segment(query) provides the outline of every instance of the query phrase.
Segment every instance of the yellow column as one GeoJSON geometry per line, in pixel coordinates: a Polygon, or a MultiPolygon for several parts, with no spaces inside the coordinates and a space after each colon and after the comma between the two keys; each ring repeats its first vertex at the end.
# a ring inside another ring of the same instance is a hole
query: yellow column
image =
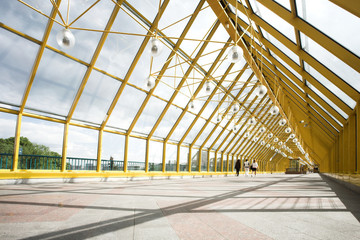
{"type": "Polygon", "coordinates": [[[349,145],[348,143],[349,149],[349,162],[348,169],[351,174],[356,172],[356,114],[354,114],[349,117],[349,139],[348,137],[349,145]]]}
{"type": "Polygon", "coordinates": [[[63,140],[62,153],[62,157],[61,172],[67,171],[66,170],[66,164],[67,154],[67,150],[68,134],[69,124],[68,122],[64,124],[64,129],[63,140]]]}
{"type": "Polygon", "coordinates": [[[127,172],[128,158],[128,149],[129,139],[129,135],[125,135],[125,144],[124,148],[125,146],[124,153],[124,172],[127,172]]]}
{"type": "Polygon", "coordinates": [[[357,144],[356,151],[357,151],[356,156],[356,172],[359,173],[360,173],[360,132],[360,102],[358,102],[356,109],[356,140],[357,144]]]}
{"type": "Polygon", "coordinates": [[[180,153],[181,147],[179,143],[177,146],[177,172],[180,172],[180,153]]]}
{"type": "Polygon", "coordinates": [[[209,147],[207,154],[207,164],[208,162],[207,167],[207,172],[210,172],[210,149],[209,147]]]}
{"type": "Polygon", "coordinates": [[[221,156],[221,161],[220,162],[221,166],[220,171],[223,172],[223,157],[224,153],[222,151],[221,156]]]}
{"type": "Polygon", "coordinates": [[[201,148],[197,151],[199,151],[198,154],[199,152],[198,163],[198,171],[201,172],[201,168],[202,156],[202,152],[201,148]]]}
{"type": "Polygon", "coordinates": [[[162,167],[162,172],[165,172],[166,170],[166,143],[164,140],[163,147],[163,152],[162,167]]]}
{"type": "Polygon", "coordinates": [[[188,171],[191,172],[191,163],[192,153],[191,155],[192,151],[192,149],[189,145],[188,163],[188,171]]]}
{"type": "Polygon", "coordinates": [[[146,146],[145,161],[145,172],[147,173],[149,170],[149,147],[150,139],[147,139],[146,142],[146,146]]]}
{"type": "Polygon", "coordinates": [[[15,132],[14,147],[12,171],[17,171],[18,163],[19,149],[20,143],[21,125],[22,117],[22,113],[19,113],[17,119],[16,129],[15,132]]]}
{"type": "Polygon", "coordinates": [[[99,172],[101,171],[101,163],[102,147],[102,142],[103,130],[101,129],[100,131],[99,129],[98,142],[97,159],[97,166],[96,171],[99,172]]]}

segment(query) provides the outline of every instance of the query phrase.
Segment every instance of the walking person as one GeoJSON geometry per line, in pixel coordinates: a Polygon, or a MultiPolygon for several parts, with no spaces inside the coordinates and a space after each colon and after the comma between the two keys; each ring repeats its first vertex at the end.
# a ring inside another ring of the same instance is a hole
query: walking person
{"type": "Polygon", "coordinates": [[[241,162],[240,164],[240,160],[239,158],[236,162],[235,167],[236,171],[236,175],[239,176],[240,166],[241,162]]]}
{"type": "Polygon", "coordinates": [[[252,169],[252,174],[253,172],[256,177],[256,172],[258,167],[258,163],[256,161],[255,159],[251,165],[252,169]]]}
{"type": "Polygon", "coordinates": [[[247,159],[246,160],[243,165],[244,165],[245,175],[246,177],[249,176],[249,169],[250,165],[247,159]]]}

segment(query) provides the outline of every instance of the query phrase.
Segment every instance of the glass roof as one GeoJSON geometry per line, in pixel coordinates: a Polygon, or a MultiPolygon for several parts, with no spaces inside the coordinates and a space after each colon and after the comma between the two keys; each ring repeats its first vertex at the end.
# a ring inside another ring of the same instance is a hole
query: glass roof
{"type": "MultiPolygon", "coordinates": [[[[311,124],[321,132],[328,123],[328,119],[342,127],[360,98],[360,59],[359,36],[353,34],[360,25],[359,17],[333,2],[323,0],[313,1],[306,0],[246,1],[225,0],[221,6],[227,15],[219,17],[222,12],[214,11],[215,0],[201,0],[123,1],[121,5],[112,0],[95,1],[79,0],[61,1],[58,10],[52,1],[18,0],[20,1],[0,1],[0,42],[0,122],[8,122],[8,115],[42,120],[31,124],[45,125],[40,121],[45,120],[56,125],[56,137],[61,138],[59,131],[67,121],[70,125],[67,155],[82,157],[96,158],[100,131],[105,132],[102,142],[104,158],[114,157],[119,160],[124,160],[125,136],[130,137],[128,142],[129,160],[145,163],[146,156],[150,156],[151,161],[159,163],[163,155],[146,148],[147,139],[160,150],[163,142],[171,144],[168,159],[176,158],[176,146],[180,145],[180,154],[182,163],[189,146],[234,154],[245,151],[250,154],[257,148],[260,153],[268,149],[258,143],[243,137],[247,131],[258,132],[260,125],[275,133],[283,131],[266,117],[273,102],[282,108],[276,117],[290,119],[289,126],[295,131],[302,110],[306,104],[312,109],[320,109],[331,117],[321,116],[311,124]],[[235,53],[231,54],[235,44],[249,54],[235,53]],[[262,121],[253,127],[246,122],[252,117],[262,121]],[[265,99],[259,92],[258,85],[264,85],[267,91],[265,99]],[[241,39],[234,36],[236,22],[239,36],[245,32],[241,39]],[[332,50],[322,42],[324,38],[331,42],[332,50]],[[289,104],[286,97],[301,105],[289,104]],[[231,62],[235,57],[240,57],[239,62],[231,62]],[[238,120],[240,131],[233,125],[238,120]]],[[[27,130],[22,132],[37,140],[26,122],[27,130]]],[[[308,135],[307,130],[296,130],[297,136],[308,135]]],[[[304,137],[307,151],[313,146],[304,137]]],[[[279,134],[280,139],[286,140],[285,134],[279,134]]]]}

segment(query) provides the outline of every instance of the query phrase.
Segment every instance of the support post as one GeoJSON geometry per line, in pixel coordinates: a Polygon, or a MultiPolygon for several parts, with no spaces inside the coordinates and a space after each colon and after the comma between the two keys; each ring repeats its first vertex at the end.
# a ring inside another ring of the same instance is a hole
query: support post
{"type": "Polygon", "coordinates": [[[14,147],[13,160],[12,167],[12,171],[14,171],[14,172],[18,170],[18,161],[19,153],[21,129],[22,115],[22,113],[19,113],[17,119],[16,129],[15,132],[14,147]]]}

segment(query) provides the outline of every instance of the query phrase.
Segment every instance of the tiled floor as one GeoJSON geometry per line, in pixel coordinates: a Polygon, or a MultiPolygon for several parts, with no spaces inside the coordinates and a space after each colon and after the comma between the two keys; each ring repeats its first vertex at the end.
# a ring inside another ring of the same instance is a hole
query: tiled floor
{"type": "Polygon", "coordinates": [[[162,180],[148,180],[121,182],[59,183],[24,185],[0,185],[0,239],[157,239],[217,239],[360,239],[360,225],[359,220],[360,196],[332,182],[326,183],[319,174],[307,175],[259,175],[255,177],[230,177],[162,180]]]}

